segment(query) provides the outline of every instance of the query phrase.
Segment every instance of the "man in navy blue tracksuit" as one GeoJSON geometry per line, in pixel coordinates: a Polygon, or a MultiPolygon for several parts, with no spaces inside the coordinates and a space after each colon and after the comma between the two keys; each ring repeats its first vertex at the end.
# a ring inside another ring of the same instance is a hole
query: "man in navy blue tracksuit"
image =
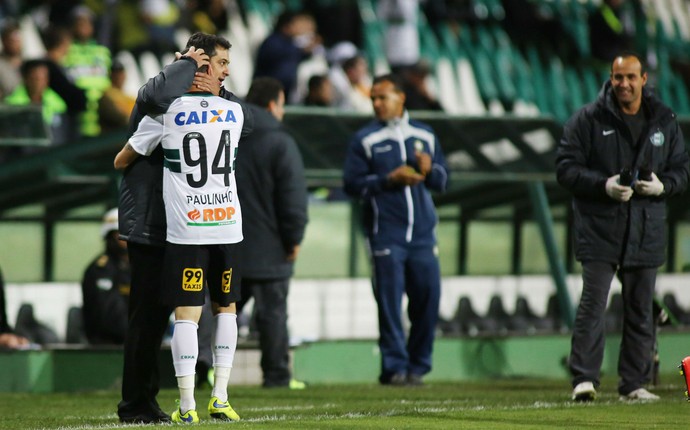
{"type": "Polygon", "coordinates": [[[364,226],[370,248],[374,271],[374,293],[378,307],[380,337],[378,341],[383,362],[379,379],[382,384],[403,385],[418,385],[422,383],[422,377],[431,370],[431,358],[435,328],[438,317],[440,290],[440,271],[437,254],[435,231],[437,216],[429,190],[444,191],[448,180],[448,172],[442,151],[433,130],[426,124],[409,119],[404,107],[405,97],[401,81],[395,75],[384,75],[374,79],[371,94],[376,119],[355,134],[350,145],[344,167],[344,185],[346,193],[363,201],[364,226]],[[402,324],[401,306],[403,293],[408,294],[408,314],[411,324],[407,343],[402,324]]]}

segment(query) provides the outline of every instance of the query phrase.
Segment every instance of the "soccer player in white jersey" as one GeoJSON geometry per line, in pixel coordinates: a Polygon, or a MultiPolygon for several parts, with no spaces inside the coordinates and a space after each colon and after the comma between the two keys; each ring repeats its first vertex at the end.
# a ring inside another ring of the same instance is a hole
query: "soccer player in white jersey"
{"type": "MultiPolygon", "coordinates": [[[[165,113],[155,117],[145,116],[134,134],[115,158],[115,168],[124,169],[139,156],[148,156],[160,143],[164,152],[164,177],[163,188],[167,225],[167,239],[164,268],[164,302],[175,307],[175,325],[171,346],[180,396],[179,408],[170,415],[173,422],[186,423],[199,423],[194,395],[195,369],[198,352],[197,328],[204,300],[204,287],[209,289],[216,321],[213,349],[215,378],[208,409],[212,418],[236,421],[240,419],[228,402],[227,387],[237,342],[236,303],[240,298],[237,245],[242,239],[242,216],[235,183],[235,159],[244,117],[240,104],[211,94],[198,92],[192,87],[189,92],[173,102],[165,113]]],[[[207,72],[221,82],[228,76],[230,42],[221,37],[207,34],[200,46],[211,58],[207,72]]]]}

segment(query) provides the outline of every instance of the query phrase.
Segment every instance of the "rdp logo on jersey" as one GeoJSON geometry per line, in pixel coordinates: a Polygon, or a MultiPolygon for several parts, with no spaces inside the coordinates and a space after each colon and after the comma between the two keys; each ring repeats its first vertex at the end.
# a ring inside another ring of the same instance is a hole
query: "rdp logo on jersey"
{"type": "Polygon", "coordinates": [[[233,110],[224,110],[220,109],[218,110],[192,111],[190,112],[179,112],[175,117],[174,121],[179,126],[194,124],[204,124],[218,122],[237,122],[233,110]]]}
{"type": "Polygon", "coordinates": [[[187,225],[194,226],[207,226],[218,225],[233,224],[237,222],[231,219],[235,213],[235,207],[228,207],[222,208],[207,209],[199,210],[195,208],[194,210],[187,213],[188,217],[192,222],[188,222],[187,225]]]}

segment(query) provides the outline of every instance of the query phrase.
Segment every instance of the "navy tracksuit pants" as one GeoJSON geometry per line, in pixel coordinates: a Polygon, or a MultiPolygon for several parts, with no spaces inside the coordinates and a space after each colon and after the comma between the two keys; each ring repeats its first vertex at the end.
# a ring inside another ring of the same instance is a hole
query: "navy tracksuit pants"
{"type": "Polygon", "coordinates": [[[379,345],[382,360],[380,382],[387,383],[394,374],[404,374],[423,375],[431,371],[433,342],[439,311],[440,289],[440,269],[438,259],[433,246],[413,246],[387,245],[372,247],[372,254],[374,270],[374,294],[377,302],[380,334],[379,345]],[[408,315],[411,325],[407,342],[402,322],[402,299],[404,293],[408,296],[408,315]]]}

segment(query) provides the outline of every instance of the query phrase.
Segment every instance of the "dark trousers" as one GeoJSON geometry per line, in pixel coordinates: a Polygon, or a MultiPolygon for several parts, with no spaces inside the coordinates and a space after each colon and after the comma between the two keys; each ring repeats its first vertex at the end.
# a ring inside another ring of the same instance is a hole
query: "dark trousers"
{"type": "Polygon", "coordinates": [[[288,386],[291,378],[291,372],[289,366],[289,340],[287,324],[287,299],[289,288],[289,278],[270,280],[260,280],[248,278],[242,278],[242,298],[238,305],[238,314],[250,298],[254,297],[254,316],[259,334],[259,341],[261,352],[261,366],[263,373],[263,383],[264,387],[288,386]]]}
{"type": "Polygon", "coordinates": [[[624,316],[622,337],[618,362],[618,372],[620,379],[618,390],[620,394],[627,394],[649,382],[650,368],[652,364],[654,341],[654,332],[652,308],[657,268],[619,268],[613,264],[601,262],[583,262],[583,288],[573,330],[569,363],[573,386],[586,381],[593,382],[596,387],[600,384],[600,373],[605,347],[605,313],[611,282],[616,272],[622,285],[622,295],[624,306],[624,316]]]}
{"type": "Polygon", "coordinates": [[[418,247],[386,246],[373,248],[374,256],[374,294],[377,302],[380,334],[379,345],[382,360],[380,382],[387,383],[394,374],[406,374],[423,375],[431,371],[433,344],[439,309],[440,291],[440,267],[432,246],[418,247]],[[411,325],[407,343],[402,323],[402,299],[404,292],[408,298],[408,315],[411,325]]]}
{"type": "Polygon", "coordinates": [[[161,344],[172,311],[170,307],[162,305],[160,300],[164,251],[164,247],[145,245],[129,242],[128,247],[131,269],[131,283],[128,330],[124,346],[124,364],[122,386],[122,399],[118,405],[118,416],[123,419],[140,415],[155,416],[161,411],[156,399],[159,389],[159,379],[158,357],[161,344]]]}

